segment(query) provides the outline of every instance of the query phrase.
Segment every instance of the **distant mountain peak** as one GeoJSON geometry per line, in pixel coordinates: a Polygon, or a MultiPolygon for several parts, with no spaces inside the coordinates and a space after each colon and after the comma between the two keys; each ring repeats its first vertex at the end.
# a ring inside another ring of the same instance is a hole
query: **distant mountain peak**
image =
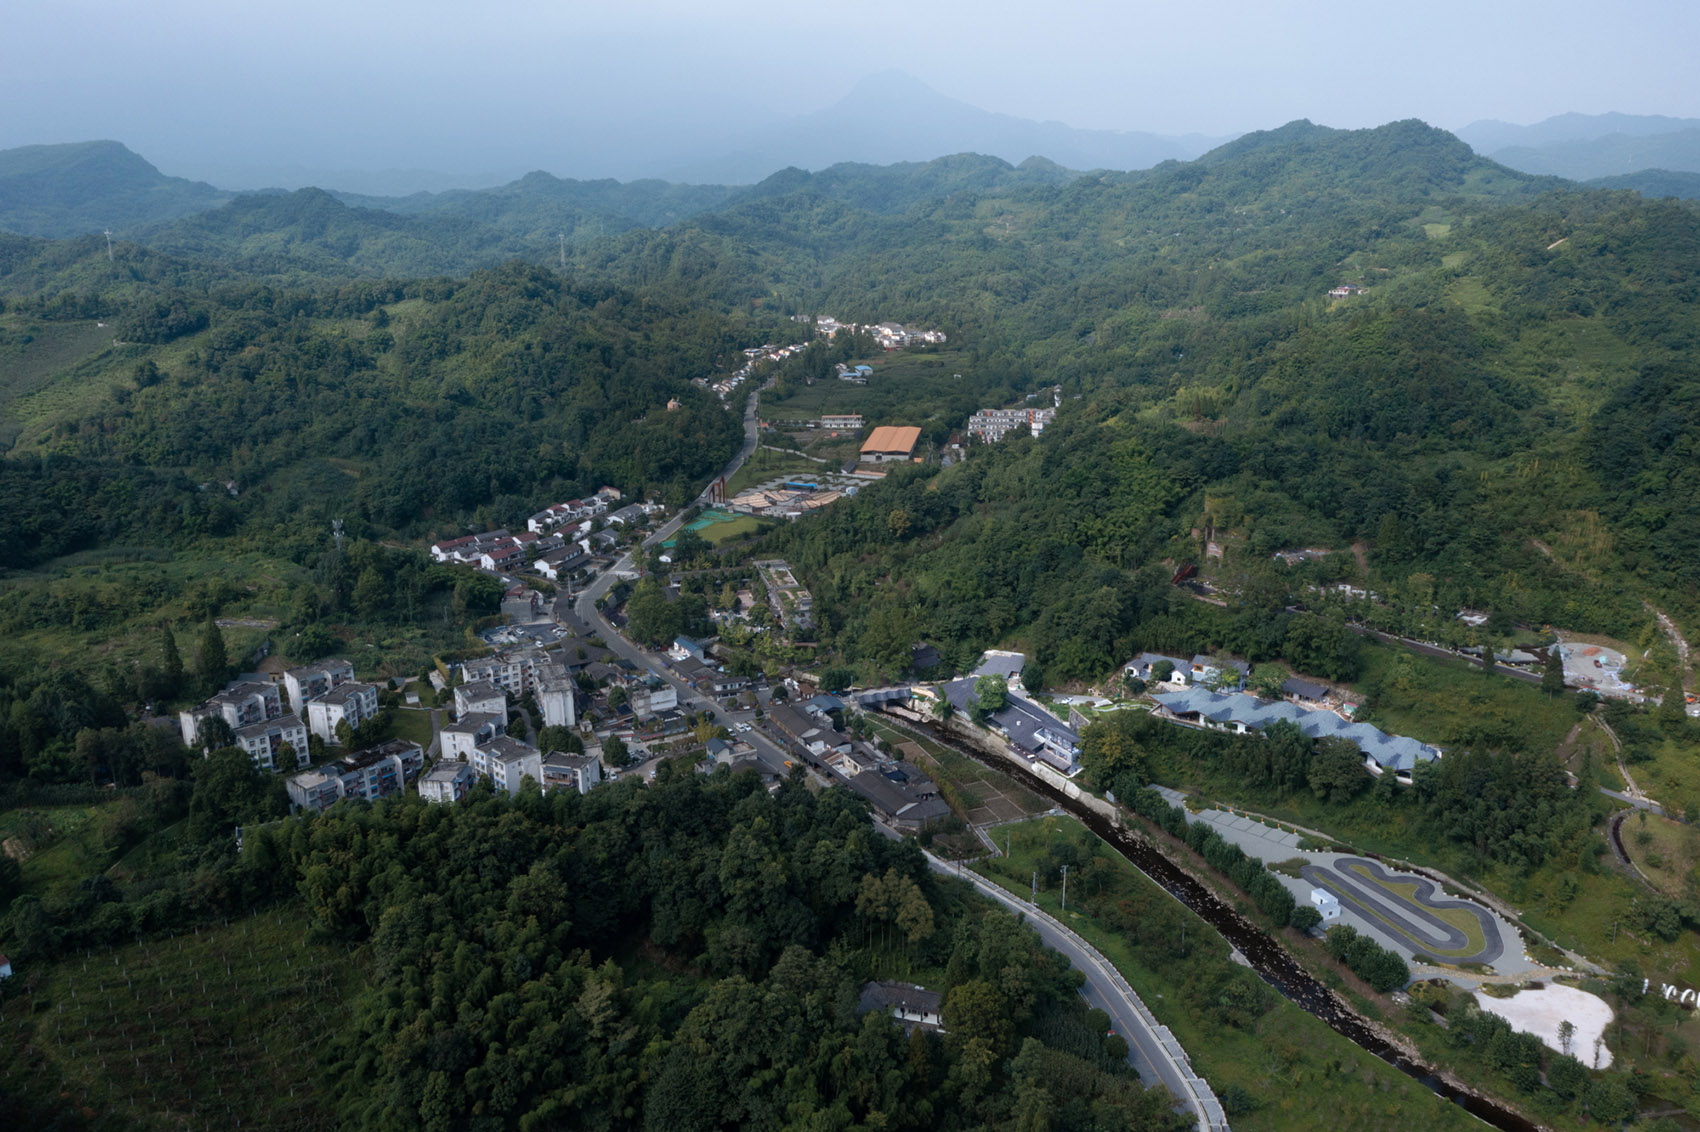
{"type": "Polygon", "coordinates": [[[1143,170],[1166,160],[1191,160],[1225,139],[1194,136],[1173,137],[1133,131],[1079,129],[1056,122],[1042,122],[987,110],[942,93],[912,74],[899,70],[883,70],[861,77],[842,98],[828,106],[738,138],[705,143],[696,155],[656,171],[669,179],[699,183],[750,184],[788,167],[819,171],[838,164],[886,165],[932,161],[943,156],[968,153],[993,156],[1012,164],[1037,156],[1071,170],[1143,170]]]}
{"type": "Polygon", "coordinates": [[[1614,113],[1594,115],[1574,113],[1558,115],[1526,127],[1494,121],[1477,121],[1457,132],[1474,150],[1510,167],[1538,174],[1551,174],[1582,181],[1649,170],[1700,172],[1700,119],[1614,113]]]}
{"type": "Polygon", "coordinates": [[[0,151],[0,228],[26,235],[64,237],[112,228],[120,231],[201,211],[229,199],[229,195],[209,185],[168,176],[123,144],[109,139],[84,142],[26,146],[0,151]]]}

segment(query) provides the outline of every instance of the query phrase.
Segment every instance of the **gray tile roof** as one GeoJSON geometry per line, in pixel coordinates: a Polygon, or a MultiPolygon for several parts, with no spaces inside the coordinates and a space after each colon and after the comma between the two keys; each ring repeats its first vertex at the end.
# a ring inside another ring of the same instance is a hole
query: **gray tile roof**
{"type": "Polygon", "coordinates": [[[1293,677],[1283,680],[1282,690],[1287,694],[1314,701],[1320,701],[1328,695],[1330,690],[1327,686],[1293,677]]]}
{"type": "Polygon", "coordinates": [[[1236,694],[1223,695],[1195,687],[1178,692],[1158,694],[1152,698],[1175,714],[1195,714],[1215,722],[1235,722],[1258,731],[1282,719],[1292,722],[1307,736],[1314,739],[1333,736],[1349,739],[1382,768],[1407,773],[1419,762],[1432,761],[1440,756],[1439,750],[1408,737],[1391,736],[1368,724],[1348,722],[1332,712],[1307,710],[1285,702],[1265,703],[1250,695],[1236,694]]]}
{"type": "Polygon", "coordinates": [[[983,656],[980,665],[973,671],[972,676],[1001,675],[1007,678],[1012,678],[1020,674],[1025,667],[1026,657],[1020,654],[983,656]]]}
{"type": "MultiPolygon", "coordinates": [[[[1037,733],[1043,730],[1060,742],[1078,749],[1079,737],[1074,730],[1047,711],[1018,695],[1012,693],[1007,696],[1006,707],[988,717],[1019,747],[1037,754],[1046,746],[1037,733]]],[[[960,711],[967,711],[974,692],[976,678],[971,676],[944,684],[943,690],[953,707],[960,711]]]]}

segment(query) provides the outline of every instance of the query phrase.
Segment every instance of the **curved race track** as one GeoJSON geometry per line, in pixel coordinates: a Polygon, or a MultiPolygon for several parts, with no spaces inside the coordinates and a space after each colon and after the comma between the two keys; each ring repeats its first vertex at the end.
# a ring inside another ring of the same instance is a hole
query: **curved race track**
{"type": "Polygon", "coordinates": [[[1413,950],[1428,953],[1442,952],[1447,962],[1491,964],[1505,952],[1499,923],[1483,908],[1467,901],[1435,896],[1436,886],[1428,879],[1408,874],[1391,874],[1379,862],[1359,857],[1340,857],[1329,866],[1305,865],[1299,870],[1303,879],[1329,892],[1365,920],[1399,936],[1413,950]],[[1486,945],[1474,953],[1463,953],[1471,945],[1465,932],[1434,914],[1433,910],[1462,910],[1477,918],[1486,945]],[[1403,899],[1346,868],[1370,873],[1380,882],[1415,886],[1412,899],[1403,899]]]}

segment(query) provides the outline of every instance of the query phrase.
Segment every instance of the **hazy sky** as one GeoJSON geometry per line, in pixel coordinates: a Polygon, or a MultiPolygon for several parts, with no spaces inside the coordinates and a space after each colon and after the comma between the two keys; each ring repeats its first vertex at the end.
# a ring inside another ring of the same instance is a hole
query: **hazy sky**
{"type": "Polygon", "coordinates": [[[1700,115],[1694,53],[1700,37],[1700,5],[1690,0],[1438,0],[1422,5],[1224,0],[1205,5],[1139,0],[855,0],[787,5],[755,0],[289,0],[273,6],[218,0],[10,0],[0,28],[0,146],[105,138],[122,140],[169,173],[197,176],[238,168],[415,169],[506,177],[537,167],[568,176],[624,175],[661,152],[828,106],[869,73],[902,69],[948,95],[990,110],[1082,127],[1228,135],[1303,118],[1353,128],[1414,116],[1453,129],[1483,117],[1526,123],[1567,111],[1700,115]]]}

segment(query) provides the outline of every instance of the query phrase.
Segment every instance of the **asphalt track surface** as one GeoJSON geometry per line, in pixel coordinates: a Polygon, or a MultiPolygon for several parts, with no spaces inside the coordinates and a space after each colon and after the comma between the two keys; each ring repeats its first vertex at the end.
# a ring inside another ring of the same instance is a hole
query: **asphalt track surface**
{"type": "Polygon", "coordinates": [[[1435,896],[1437,886],[1425,878],[1404,874],[1393,876],[1379,862],[1359,857],[1341,857],[1328,868],[1311,865],[1300,867],[1301,876],[1316,886],[1330,892],[1365,919],[1389,925],[1415,950],[1427,953],[1446,952],[1447,962],[1491,964],[1503,954],[1504,945],[1499,926],[1483,908],[1465,901],[1435,896]],[[1431,909],[1463,910],[1475,917],[1482,930],[1485,946],[1474,954],[1458,954],[1470,945],[1465,932],[1434,915],[1431,909]],[[1364,870],[1383,882],[1415,885],[1412,900],[1402,900],[1345,869],[1347,865],[1364,870]]]}

